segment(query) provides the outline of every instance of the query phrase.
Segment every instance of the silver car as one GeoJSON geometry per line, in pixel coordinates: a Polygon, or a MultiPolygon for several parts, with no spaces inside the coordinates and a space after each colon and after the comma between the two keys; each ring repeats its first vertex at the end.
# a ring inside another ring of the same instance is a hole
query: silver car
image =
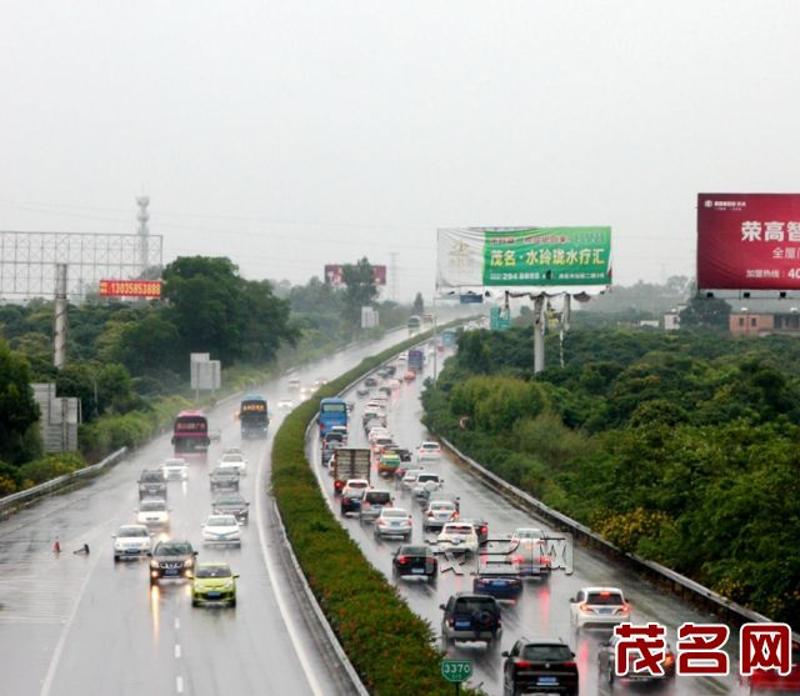
{"type": "Polygon", "coordinates": [[[375,522],[374,533],[375,538],[392,537],[401,537],[407,541],[411,539],[413,527],[413,518],[406,510],[399,508],[392,508],[384,507],[375,522]]]}
{"type": "Polygon", "coordinates": [[[378,518],[384,508],[390,507],[393,501],[390,492],[386,490],[381,490],[373,489],[367,491],[362,499],[359,514],[360,520],[363,522],[373,521],[378,518]]]}

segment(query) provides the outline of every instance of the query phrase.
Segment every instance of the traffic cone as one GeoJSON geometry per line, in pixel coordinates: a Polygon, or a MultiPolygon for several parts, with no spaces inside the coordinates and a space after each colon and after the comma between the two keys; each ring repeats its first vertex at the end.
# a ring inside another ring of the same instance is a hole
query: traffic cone
{"type": "Polygon", "coordinates": [[[61,552],[61,547],[60,542],[58,538],[57,537],[52,548],[53,552],[57,554],[61,552]]]}

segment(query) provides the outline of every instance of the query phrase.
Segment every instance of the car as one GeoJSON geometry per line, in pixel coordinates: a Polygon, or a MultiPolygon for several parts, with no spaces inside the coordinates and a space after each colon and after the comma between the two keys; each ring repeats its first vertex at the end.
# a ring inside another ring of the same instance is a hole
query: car
{"type": "Polygon", "coordinates": [[[113,553],[114,561],[117,562],[122,559],[135,558],[137,559],[148,555],[152,549],[152,539],[150,531],[146,525],[138,524],[134,525],[122,525],[113,537],[113,553]]]}
{"type": "Polygon", "coordinates": [[[458,506],[455,501],[442,499],[436,499],[430,501],[424,513],[423,520],[423,531],[437,530],[441,530],[445,524],[458,520],[459,514],[458,506]]]}
{"type": "Polygon", "coordinates": [[[800,693],[800,643],[792,641],[791,660],[792,668],[788,675],[781,675],[775,670],[768,670],[758,669],[749,677],[743,677],[742,681],[750,694],[768,694],[787,693],[796,694],[800,693]]]}
{"type": "Polygon", "coordinates": [[[442,489],[445,480],[437,473],[425,471],[418,474],[417,478],[412,488],[412,493],[416,498],[429,499],[432,494],[442,489]]]}
{"type": "Polygon", "coordinates": [[[145,469],[141,471],[138,481],[139,499],[152,498],[160,498],[166,500],[167,496],[167,487],[162,470],[158,469],[145,469]]]}
{"type": "Polygon", "coordinates": [[[295,403],[293,399],[285,398],[277,400],[277,409],[286,411],[291,410],[295,407],[295,403]]]}
{"type": "Polygon", "coordinates": [[[404,577],[409,576],[426,578],[430,584],[436,583],[438,572],[438,561],[430,548],[425,545],[410,545],[404,544],[399,546],[392,558],[393,574],[397,577],[404,577]]]}
{"type": "Polygon", "coordinates": [[[380,515],[381,511],[385,508],[391,507],[393,500],[389,491],[376,489],[368,489],[365,493],[361,501],[359,511],[359,517],[362,522],[373,521],[380,515]]]}
{"type": "Polygon", "coordinates": [[[610,627],[630,620],[630,605],[626,600],[621,589],[613,587],[584,587],[579,590],[575,597],[570,599],[570,619],[572,624],[579,628],[590,626],[610,627]]]}
{"type": "Polygon", "coordinates": [[[345,484],[342,490],[340,501],[340,511],[342,515],[346,515],[350,513],[356,513],[360,512],[361,502],[366,492],[370,487],[369,482],[365,479],[349,479],[345,484]]]}
{"type": "Polygon", "coordinates": [[[217,495],[212,502],[212,512],[215,514],[229,514],[234,515],[240,524],[245,525],[249,524],[249,504],[239,492],[227,492],[217,495]]]}
{"type": "Polygon", "coordinates": [[[301,380],[298,378],[291,378],[288,383],[288,390],[291,392],[299,392],[301,388],[301,380]]]}
{"type": "Polygon", "coordinates": [[[378,474],[385,477],[394,477],[396,470],[400,467],[401,463],[400,457],[398,455],[384,451],[380,456],[378,463],[378,474]]]}
{"type": "Polygon", "coordinates": [[[212,491],[219,491],[223,490],[232,491],[239,491],[240,474],[237,467],[225,466],[217,466],[209,473],[210,487],[212,491]]]}
{"type": "Polygon", "coordinates": [[[507,696],[514,696],[518,694],[541,693],[557,693],[569,696],[577,696],[579,692],[579,675],[575,655],[563,641],[532,641],[522,638],[516,642],[510,651],[505,651],[501,654],[506,658],[503,667],[503,693],[507,696]]]}
{"type": "Polygon", "coordinates": [[[240,476],[247,476],[247,466],[248,462],[244,455],[238,452],[229,451],[222,454],[221,458],[218,462],[218,468],[229,468],[238,471],[240,476]]]}
{"type": "Polygon", "coordinates": [[[220,429],[210,429],[209,432],[209,440],[215,442],[219,442],[222,435],[220,429]]]}
{"type": "Polygon", "coordinates": [[[387,385],[382,385],[378,387],[378,391],[379,393],[384,394],[388,396],[391,396],[392,392],[392,390],[391,386],[387,385]]]}
{"type": "Polygon", "coordinates": [[[441,448],[438,442],[426,441],[421,443],[417,449],[417,461],[438,461],[441,457],[441,448]]]}
{"type": "Polygon", "coordinates": [[[410,468],[406,469],[400,481],[401,488],[407,490],[411,490],[416,482],[418,475],[425,470],[421,468],[410,468]]]}
{"type": "Polygon", "coordinates": [[[227,545],[241,545],[241,528],[235,516],[231,514],[212,514],[207,519],[205,523],[201,526],[203,542],[206,545],[212,544],[227,545]]]}
{"type": "Polygon", "coordinates": [[[402,448],[395,444],[394,444],[384,447],[384,452],[390,452],[395,454],[400,457],[401,462],[405,463],[412,461],[412,456],[410,451],[406,449],[402,448]]]}
{"type": "Polygon", "coordinates": [[[244,456],[244,452],[240,447],[236,446],[226,446],[222,451],[222,455],[229,454],[234,454],[244,456]]]}
{"type": "Polygon", "coordinates": [[[371,390],[367,387],[363,385],[360,386],[356,388],[356,395],[361,398],[368,396],[371,390]]]}
{"type": "Polygon", "coordinates": [[[238,574],[233,574],[228,564],[219,562],[209,563],[204,562],[197,565],[192,581],[192,606],[211,603],[225,603],[235,608],[237,602],[236,591],[236,580],[240,578],[238,574]]]}
{"type": "Polygon", "coordinates": [[[489,528],[488,526],[488,522],[482,518],[460,518],[458,519],[463,522],[471,524],[474,526],[480,543],[483,544],[487,541],[489,528]]]}
{"type": "Polygon", "coordinates": [[[438,605],[443,612],[441,630],[442,648],[446,650],[451,642],[462,641],[482,641],[487,643],[487,648],[499,644],[502,633],[501,611],[497,600],[489,595],[461,592],[450,596],[447,603],[438,605]]]}
{"type": "Polygon", "coordinates": [[[406,352],[404,352],[400,354],[396,357],[397,363],[406,363],[408,358],[408,356],[406,352]]]}
{"type": "Polygon", "coordinates": [[[473,579],[473,592],[480,594],[487,594],[501,600],[516,601],[523,590],[523,583],[521,578],[517,575],[516,570],[511,564],[483,563],[479,565],[477,574],[473,579]]]}
{"type": "Polygon", "coordinates": [[[440,550],[458,553],[467,553],[476,554],[480,544],[474,527],[470,524],[460,522],[446,522],[437,538],[437,545],[440,550]]]}
{"type": "Polygon", "coordinates": [[[326,467],[330,466],[332,458],[334,455],[336,450],[344,446],[341,442],[334,440],[328,443],[324,443],[321,449],[320,462],[322,466],[326,467]]]}
{"type": "Polygon", "coordinates": [[[413,519],[407,510],[401,508],[389,507],[384,507],[375,522],[374,531],[375,538],[394,537],[399,536],[403,538],[408,542],[411,538],[413,527],[413,519]]]}
{"type": "Polygon", "coordinates": [[[347,426],[343,425],[335,425],[331,426],[325,436],[332,434],[341,436],[341,441],[346,444],[348,437],[348,430],[347,426]]]}
{"type": "Polygon", "coordinates": [[[151,553],[150,568],[150,584],[155,585],[162,579],[183,579],[191,576],[197,554],[189,541],[172,539],[158,542],[151,553]]]}
{"type": "Polygon", "coordinates": [[[391,441],[391,435],[385,426],[381,425],[377,425],[372,427],[367,430],[367,437],[368,443],[372,446],[378,438],[389,438],[391,441]]]}
{"type": "Polygon", "coordinates": [[[415,381],[416,377],[416,372],[413,370],[407,370],[403,376],[403,380],[407,383],[409,383],[415,381]]]}
{"type": "Polygon", "coordinates": [[[136,515],[136,524],[143,525],[151,529],[158,529],[166,531],[170,528],[170,511],[165,500],[160,498],[148,499],[140,501],[138,509],[134,511],[136,515]]]}
{"type": "Polygon", "coordinates": [[[606,642],[602,644],[598,653],[598,669],[600,681],[612,685],[617,680],[628,682],[655,682],[664,681],[674,678],[676,665],[676,656],[670,644],[666,644],[664,659],[661,662],[664,673],[660,675],[654,675],[648,670],[635,671],[629,668],[628,672],[623,678],[616,675],[615,661],[616,657],[616,646],[620,638],[612,634],[611,638],[606,642]]]}
{"type": "Polygon", "coordinates": [[[365,378],[363,385],[368,388],[374,388],[378,386],[378,379],[373,376],[369,376],[365,378]]]}
{"type": "Polygon", "coordinates": [[[530,527],[516,529],[510,539],[511,555],[511,562],[515,564],[519,575],[527,577],[546,577],[551,573],[552,560],[548,554],[543,540],[546,535],[543,529],[530,527]]]}
{"type": "Polygon", "coordinates": [[[186,460],[181,458],[167,458],[161,466],[162,473],[164,480],[187,480],[188,476],[188,466],[186,460]]]}

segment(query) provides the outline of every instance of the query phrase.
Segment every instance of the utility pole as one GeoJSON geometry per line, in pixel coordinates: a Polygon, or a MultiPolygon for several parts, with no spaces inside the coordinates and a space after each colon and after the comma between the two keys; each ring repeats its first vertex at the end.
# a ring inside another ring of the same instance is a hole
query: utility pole
{"type": "Polygon", "coordinates": [[[390,267],[389,271],[391,276],[391,295],[390,299],[395,302],[397,302],[397,260],[398,252],[389,252],[390,260],[390,267]]]}
{"type": "Polygon", "coordinates": [[[150,201],[148,196],[138,196],[136,200],[139,211],[137,215],[137,219],[139,224],[137,232],[139,236],[139,240],[140,244],[139,248],[140,256],[139,260],[140,270],[140,277],[144,278],[148,267],[149,255],[149,232],[148,223],[149,219],[148,206],[150,201]]]}
{"type": "Polygon", "coordinates": [[[67,263],[56,263],[54,314],[54,365],[57,369],[61,369],[65,366],[66,360],[67,316],[68,303],[67,305],[68,267],[67,263]]]}
{"type": "Polygon", "coordinates": [[[543,294],[534,298],[534,320],[533,329],[534,351],[534,374],[539,373],[543,371],[545,367],[545,348],[544,335],[546,323],[544,311],[545,298],[543,294]]]}

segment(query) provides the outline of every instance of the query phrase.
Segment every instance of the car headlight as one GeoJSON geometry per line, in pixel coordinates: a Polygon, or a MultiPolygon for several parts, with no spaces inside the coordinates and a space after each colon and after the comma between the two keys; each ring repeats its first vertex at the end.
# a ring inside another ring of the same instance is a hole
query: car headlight
{"type": "Polygon", "coordinates": [[[194,559],[190,558],[185,562],[185,567],[190,568],[193,566],[193,560],[194,559]]]}
{"type": "Polygon", "coordinates": [[[159,565],[158,561],[154,560],[151,560],[150,565],[151,568],[154,569],[158,569],[159,565]]]}

